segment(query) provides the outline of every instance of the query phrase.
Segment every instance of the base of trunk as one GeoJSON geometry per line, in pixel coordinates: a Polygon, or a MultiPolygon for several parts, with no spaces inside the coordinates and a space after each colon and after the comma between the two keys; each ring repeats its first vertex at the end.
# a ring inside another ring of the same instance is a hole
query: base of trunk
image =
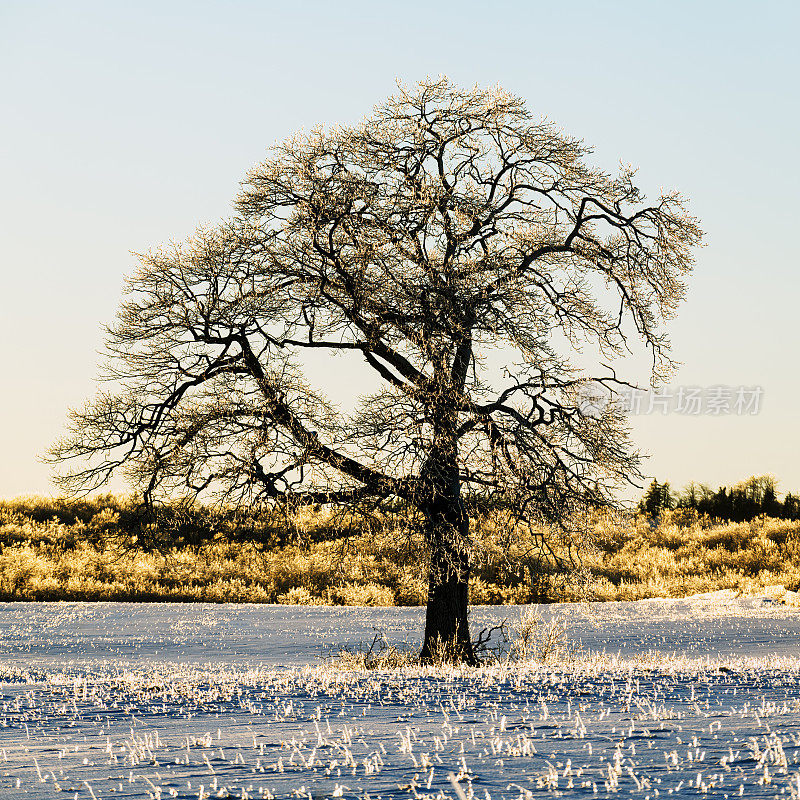
{"type": "Polygon", "coordinates": [[[422,663],[456,663],[477,664],[468,626],[468,586],[470,574],[469,530],[469,518],[460,493],[460,480],[457,459],[457,443],[444,437],[449,446],[432,452],[420,472],[421,493],[419,509],[424,516],[424,536],[430,549],[429,580],[425,633],[421,657],[422,663]]]}
{"type": "Polygon", "coordinates": [[[459,581],[454,578],[436,585],[432,577],[428,596],[424,642],[420,657],[422,662],[430,664],[449,663],[462,663],[470,665],[477,665],[478,661],[475,655],[469,632],[468,617],[468,577],[459,581]]]}

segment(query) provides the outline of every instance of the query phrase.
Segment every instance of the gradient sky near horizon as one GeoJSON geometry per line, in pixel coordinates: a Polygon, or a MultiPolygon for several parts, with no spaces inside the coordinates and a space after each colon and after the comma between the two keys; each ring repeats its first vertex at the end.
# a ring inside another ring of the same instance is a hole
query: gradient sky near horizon
{"type": "MultiPolygon", "coordinates": [[[[678,487],[694,479],[716,486],[771,472],[783,490],[800,490],[797,345],[800,290],[795,216],[798,190],[800,7],[792,2],[644,2],[640,0],[552,2],[320,2],[46,2],[0,1],[0,64],[4,78],[0,99],[0,239],[2,374],[0,398],[0,497],[53,493],[49,469],[38,458],[63,431],[67,410],[93,394],[103,325],[113,320],[124,277],[136,264],[129,251],[143,251],[228,215],[240,180],[274,142],[304,127],[357,121],[394,90],[396,78],[408,83],[443,73],[462,86],[498,84],[526,99],[529,108],[595,147],[594,163],[612,171],[621,161],[639,166],[639,182],[651,197],[660,187],[680,189],[707,234],[685,302],[671,328],[674,356],[683,363],[671,386],[758,386],[763,390],[759,414],[648,414],[633,417],[635,442],[650,455],[644,471],[678,487]]],[[[335,394],[339,380],[338,364],[327,377],[335,394]]]]}

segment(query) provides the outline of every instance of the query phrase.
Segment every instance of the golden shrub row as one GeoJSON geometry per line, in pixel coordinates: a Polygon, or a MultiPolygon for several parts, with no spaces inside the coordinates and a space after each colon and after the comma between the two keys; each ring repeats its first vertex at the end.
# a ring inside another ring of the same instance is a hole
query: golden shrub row
{"type": "MultiPolygon", "coordinates": [[[[70,521],[68,505],[50,519],[41,519],[47,512],[30,500],[27,505],[0,503],[0,599],[109,599],[355,605],[418,605],[425,602],[424,551],[402,520],[380,520],[359,524],[344,541],[317,541],[334,523],[329,514],[305,512],[292,522],[300,543],[280,546],[273,541],[241,541],[222,534],[202,543],[165,550],[141,550],[115,530],[115,512],[107,507],[85,509],[84,518],[70,521]],[[34,507],[40,519],[25,511],[34,507]]],[[[552,560],[543,560],[536,537],[544,532],[512,530],[500,516],[486,517],[477,524],[475,564],[471,585],[471,603],[495,604],[584,599],[611,600],[664,596],[679,596],[724,588],[743,588],[780,583],[790,589],[800,588],[800,523],[761,518],[748,523],[717,524],[681,511],[665,513],[655,527],[642,517],[603,517],[590,520],[579,538],[583,546],[578,569],[554,566],[552,560]]],[[[568,548],[552,539],[557,555],[567,563],[568,548]]]]}

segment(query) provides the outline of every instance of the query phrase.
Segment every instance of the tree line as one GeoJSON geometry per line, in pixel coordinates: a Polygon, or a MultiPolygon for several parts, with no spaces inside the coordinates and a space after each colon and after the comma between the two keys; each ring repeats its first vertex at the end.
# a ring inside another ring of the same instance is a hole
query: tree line
{"type": "Polygon", "coordinates": [[[691,482],[678,492],[672,490],[668,481],[661,483],[654,479],[637,506],[637,510],[652,518],[657,518],[665,509],[690,509],[712,518],[737,522],[749,521],[759,516],[765,516],[790,520],[800,520],[800,495],[787,492],[782,501],[778,497],[776,481],[772,475],[754,476],[732,486],[721,486],[715,491],[706,484],[691,482]]]}

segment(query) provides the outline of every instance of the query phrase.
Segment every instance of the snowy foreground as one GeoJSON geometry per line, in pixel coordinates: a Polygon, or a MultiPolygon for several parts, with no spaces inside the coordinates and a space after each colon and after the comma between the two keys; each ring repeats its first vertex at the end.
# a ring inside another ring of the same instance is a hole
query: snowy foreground
{"type": "MultiPolygon", "coordinates": [[[[543,796],[585,797],[632,794],[645,800],[663,796],[798,797],[800,790],[800,613],[789,595],[737,599],[725,592],[688,599],[542,607],[543,616],[560,618],[582,651],[559,665],[513,665],[471,670],[413,670],[365,673],[335,669],[322,658],[342,646],[371,641],[378,628],[393,642],[416,641],[424,610],[162,604],[0,603],[0,798],[152,798],[377,797],[523,798],[543,796]]],[[[473,611],[473,628],[520,615],[515,608],[478,608],[473,611]]]]}

